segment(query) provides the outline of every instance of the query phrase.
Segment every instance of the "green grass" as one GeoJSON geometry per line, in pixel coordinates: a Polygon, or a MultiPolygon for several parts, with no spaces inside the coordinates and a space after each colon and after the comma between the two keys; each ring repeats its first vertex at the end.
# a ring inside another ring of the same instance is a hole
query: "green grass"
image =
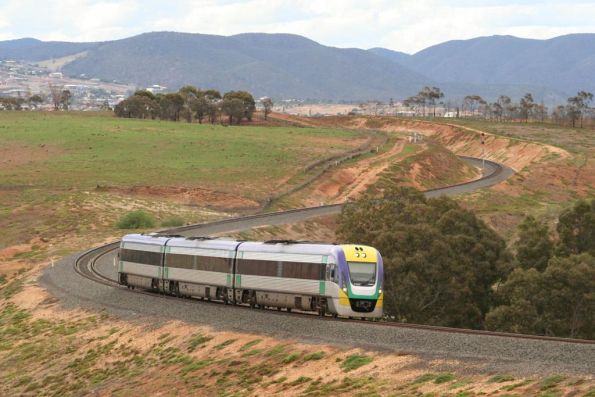
{"type": "Polygon", "coordinates": [[[572,152],[580,152],[587,148],[593,148],[595,145],[595,131],[590,128],[573,128],[565,126],[561,126],[551,123],[544,123],[532,122],[528,123],[510,122],[500,122],[465,119],[441,119],[441,121],[462,126],[485,131],[493,134],[524,141],[550,144],[556,146],[563,148],[572,152]]]}
{"type": "Polygon", "coordinates": [[[434,382],[436,384],[440,384],[444,383],[449,382],[455,379],[454,375],[450,373],[440,373],[435,377],[434,382]]]}
{"type": "Polygon", "coordinates": [[[242,352],[246,351],[250,349],[254,346],[262,342],[262,339],[258,339],[248,342],[242,346],[240,347],[239,351],[242,352]]]}
{"type": "Polygon", "coordinates": [[[184,221],[181,217],[177,216],[171,216],[161,221],[160,226],[163,227],[176,227],[184,225],[184,221]]]}
{"type": "Polygon", "coordinates": [[[283,363],[287,364],[296,361],[300,356],[301,358],[302,353],[300,352],[294,352],[289,354],[283,359],[283,363]]]}
{"type": "Polygon", "coordinates": [[[372,362],[374,357],[368,356],[354,354],[356,355],[351,355],[346,358],[340,365],[342,369],[346,372],[359,368],[372,362]]]}
{"type": "Polygon", "coordinates": [[[515,379],[513,376],[509,375],[498,374],[498,375],[493,376],[486,382],[491,383],[498,383],[507,382],[515,380],[515,379]]]}
{"type": "Polygon", "coordinates": [[[322,359],[325,355],[326,354],[322,351],[318,351],[320,352],[315,352],[307,354],[303,357],[304,361],[309,361],[318,360],[322,359]]]}
{"type": "Polygon", "coordinates": [[[93,188],[98,185],[129,186],[134,185],[181,186],[203,186],[237,192],[238,188],[247,189],[253,193],[267,193],[278,187],[280,179],[297,172],[307,164],[330,155],[347,151],[355,145],[350,139],[362,135],[358,132],[335,129],[284,127],[259,127],[204,125],[147,120],[120,119],[106,115],[89,115],[81,113],[3,112],[0,116],[0,139],[4,146],[22,152],[24,157],[32,160],[14,166],[0,168],[0,183],[8,185],[32,185],[37,186],[93,188]]]}
{"type": "Polygon", "coordinates": [[[215,346],[214,345],[214,349],[219,350],[221,350],[226,347],[232,344],[237,340],[235,339],[229,339],[215,346]]]}
{"type": "Polygon", "coordinates": [[[142,210],[135,210],[127,213],[120,218],[116,224],[117,229],[144,229],[151,228],[155,226],[155,221],[153,217],[149,214],[142,210]]]}
{"type": "Polygon", "coordinates": [[[551,389],[558,385],[561,382],[566,379],[564,376],[558,375],[552,375],[542,380],[541,385],[541,390],[543,391],[551,389]]]}
{"type": "Polygon", "coordinates": [[[427,373],[419,376],[413,381],[414,384],[418,384],[427,382],[435,379],[436,377],[436,375],[431,373],[427,373]]]}
{"type": "Polygon", "coordinates": [[[212,337],[199,334],[199,335],[194,336],[190,341],[188,349],[188,352],[191,352],[195,350],[199,347],[201,347],[213,338],[212,337]]]}

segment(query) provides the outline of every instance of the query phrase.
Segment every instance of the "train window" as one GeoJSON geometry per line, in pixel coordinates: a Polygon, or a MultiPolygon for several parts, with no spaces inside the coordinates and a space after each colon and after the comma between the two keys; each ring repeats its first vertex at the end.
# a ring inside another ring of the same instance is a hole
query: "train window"
{"type": "Polygon", "coordinates": [[[231,263],[229,258],[216,257],[196,256],[196,269],[199,270],[227,273],[230,272],[231,263]]]}
{"type": "Polygon", "coordinates": [[[237,267],[237,272],[240,274],[250,275],[267,276],[275,277],[278,276],[278,262],[276,261],[255,260],[239,259],[237,267]]]}
{"type": "Polygon", "coordinates": [[[120,249],[120,260],[130,262],[145,264],[149,265],[160,266],[162,258],[162,253],[137,250],[125,249],[120,249]]]}
{"type": "Polygon", "coordinates": [[[290,278],[306,279],[315,280],[319,280],[324,279],[324,275],[326,270],[324,265],[317,263],[289,262],[283,262],[283,277],[290,278]]]}
{"type": "Polygon", "coordinates": [[[175,254],[166,254],[165,262],[168,267],[176,268],[189,269],[193,269],[195,260],[194,259],[195,257],[191,255],[175,254]]]}
{"type": "Polygon", "coordinates": [[[329,275],[328,280],[331,281],[337,282],[336,275],[336,271],[335,264],[332,264],[328,266],[329,270],[329,275]]]}
{"type": "Polygon", "coordinates": [[[212,257],[177,254],[166,254],[166,264],[168,267],[198,270],[227,273],[230,272],[230,258],[212,257]]]}
{"type": "Polygon", "coordinates": [[[238,264],[237,271],[239,274],[290,278],[316,280],[324,280],[326,271],[326,265],[318,263],[292,262],[286,262],[259,260],[254,260],[238,259],[238,264]]]}

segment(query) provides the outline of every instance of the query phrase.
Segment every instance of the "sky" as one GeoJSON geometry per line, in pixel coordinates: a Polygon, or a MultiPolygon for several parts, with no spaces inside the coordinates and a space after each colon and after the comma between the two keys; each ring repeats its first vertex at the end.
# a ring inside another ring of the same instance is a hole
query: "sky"
{"type": "Polygon", "coordinates": [[[118,39],[152,31],[172,31],[224,35],[249,32],[288,33],[303,35],[324,45],[362,48],[381,47],[411,53],[445,41],[493,35],[511,35],[527,38],[544,39],[571,33],[595,33],[595,0],[525,0],[510,1],[502,0],[455,0],[449,1],[427,0],[219,0],[43,0],[0,0],[0,40],[31,37],[43,40],[76,41],[100,41],[118,39]]]}

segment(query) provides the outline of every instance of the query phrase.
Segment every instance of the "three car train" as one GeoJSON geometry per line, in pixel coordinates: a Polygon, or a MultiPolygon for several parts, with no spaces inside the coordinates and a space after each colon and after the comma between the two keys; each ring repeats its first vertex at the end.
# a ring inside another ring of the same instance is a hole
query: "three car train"
{"type": "Polygon", "coordinates": [[[195,297],[263,308],[270,307],[281,309],[315,312],[322,315],[369,318],[383,317],[383,265],[380,253],[374,248],[362,245],[341,245],[307,242],[276,240],[264,242],[254,242],[196,237],[171,236],[156,234],[130,234],[122,238],[118,255],[118,282],[130,288],[144,288],[183,297],[195,297]]]}

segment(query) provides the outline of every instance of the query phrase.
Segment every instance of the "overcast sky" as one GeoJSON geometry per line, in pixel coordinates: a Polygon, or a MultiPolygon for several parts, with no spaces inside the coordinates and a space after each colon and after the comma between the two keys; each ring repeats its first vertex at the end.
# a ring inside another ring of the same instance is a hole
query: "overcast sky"
{"type": "Polygon", "coordinates": [[[218,0],[124,0],[118,1],[102,0],[0,0],[0,40],[29,37],[45,40],[97,41],[123,38],[145,32],[162,30],[225,35],[247,32],[293,33],[305,36],[328,46],[368,48],[379,46],[410,53],[449,40],[498,34],[542,39],[570,33],[595,32],[595,0],[524,0],[511,1],[503,0],[455,0],[449,1],[427,0],[218,0]]]}

